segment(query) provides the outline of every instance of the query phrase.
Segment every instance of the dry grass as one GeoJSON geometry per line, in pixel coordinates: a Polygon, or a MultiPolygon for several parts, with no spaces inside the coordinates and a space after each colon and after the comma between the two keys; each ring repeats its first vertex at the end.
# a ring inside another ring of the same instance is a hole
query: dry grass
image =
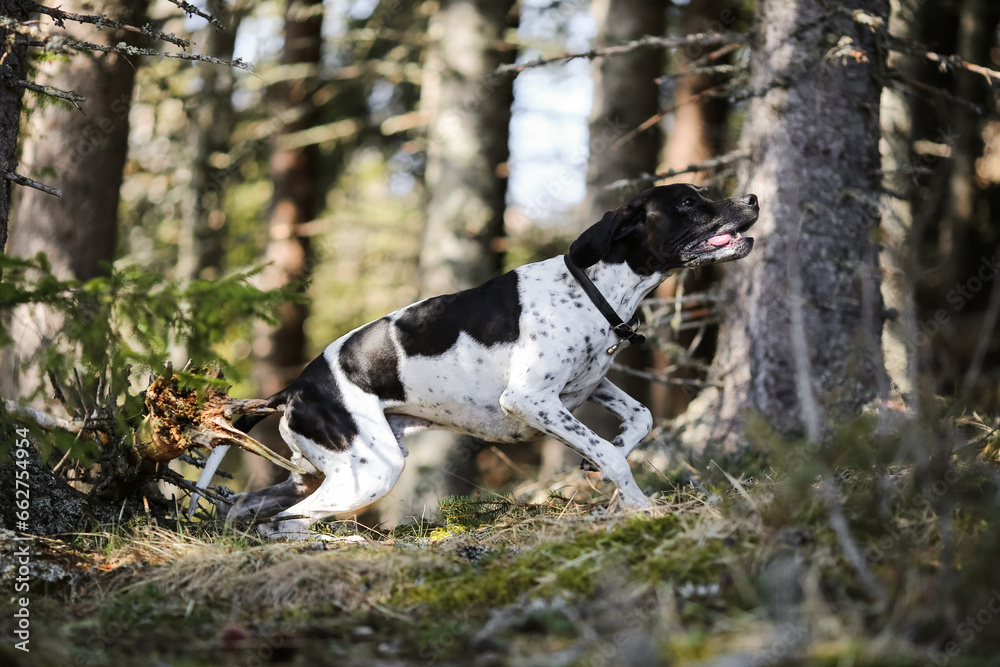
{"type": "Polygon", "coordinates": [[[647,476],[666,490],[656,509],[641,515],[607,513],[556,498],[536,507],[505,497],[449,500],[438,524],[421,524],[379,533],[345,522],[327,527],[330,536],[362,541],[263,544],[254,535],[205,523],[170,528],[140,523],[76,537],[72,542],[40,541],[33,545],[36,560],[59,561],[68,575],[32,589],[33,629],[46,639],[31,656],[41,664],[134,664],[135,656],[174,665],[265,663],[369,665],[424,664],[570,665],[585,664],[726,664],[981,665],[997,654],[1000,601],[1000,539],[995,432],[977,421],[956,448],[952,431],[920,431],[928,462],[907,462],[905,437],[882,437],[863,424],[846,425],[820,452],[758,432],[756,446],[776,463],[751,470],[724,461],[682,481],[675,474],[647,476]],[[830,507],[836,507],[862,562],[851,559],[830,507]],[[884,593],[883,601],[865,581],[868,576],[884,593]]]}

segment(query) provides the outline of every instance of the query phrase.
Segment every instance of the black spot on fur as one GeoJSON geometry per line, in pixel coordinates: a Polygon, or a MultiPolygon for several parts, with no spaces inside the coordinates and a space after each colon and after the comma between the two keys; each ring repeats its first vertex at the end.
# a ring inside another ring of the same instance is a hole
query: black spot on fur
{"type": "Polygon", "coordinates": [[[394,321],[403,350],[411,356],[437,356],[452,348],[462,331],[484,346],[516,342],[520,336],[519,321],[522,307],[518,296],[518,275],[514,272],[510,272],[477,287],[453,294],[431,298],[406,309],[394,321]]]}
{"type": "Polygon", "coordinates": [[[290,429],[319,445],[335,451],[347,451],[358,434],[358,427],[350,412],[346,409],[341,391],[324,356],[320,356],[311,362],[290,387],[285,391],[288,398],[286,412],[290,429]]]}
{"type": "Polygon", "coordinates": [[[403,402],[406,398],[405,390],[399,377],[397,352],[390,335],[392,324],[388,319],[384,318],[364,326],[349,337],[341,347],[338,358],[342,369],[349,380],[365,392],[375,395],[384,400],[403,402]]]}

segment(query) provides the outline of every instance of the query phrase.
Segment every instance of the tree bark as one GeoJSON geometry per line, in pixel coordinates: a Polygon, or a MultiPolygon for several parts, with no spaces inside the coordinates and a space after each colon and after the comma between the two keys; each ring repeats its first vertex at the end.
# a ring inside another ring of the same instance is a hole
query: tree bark
{"type": "MultiPolygon", "coordinates": [[[[234,120],[232,96],[235,79],[233,69],[223,67],[204,67],[200,73],[201,88],[194,101],[195,107],[192,111],[193,132],[191,138],[191,201],[184,210],[179,238],[176,277],[183,282],[213,278],[222,265],[225,230],[225,194],[229,178],[224,170],[213,166],[211,160],[214,153],[228,153],[234,120]]],[[[237,30],[249,8],[246,2],[240,2],[229,8],[219,0],[209,0],[208,12],[221,21],[226,29],[220,31],[213,26],[205,27],[204,53],[226,61],[232,60],[237,30]]]]}
{"type": "MultiPolygon", "coordinates": [[[[515,3],[511,0],[444,0],[428,25],[429,41],[419,103],[428,120],[425,220],[418,265],[421,295],[430,296],[471,288],[499,274],[504,266],[504,224],[509,128],[513,91],[512,77],[492,74],[498,66],[513,62],[517,51],[503,42],[515,3]]],[[[486,445],[480,440],[443,431],[434,431],[414,436],[407,468],[396,487],[395,497],[406,497],[406,506],[382,504],[383,521],[403,521],[407,516],[422,515],[426,506],[435,507],[441,496],[471,493],[478,473],[477,455],[486,445]]]]}
{"type": "MultiPolygon", "coordinates": [[[[24,143],[23,158],[32,178],[52,182],[63,191],[61,198],[30,188],[23,188],[17,210],[17,224],[11,227],[8,254],[29,257],[44,251],[57,277],[87,280],[105,272],[116,251],[119,192],[127,153],[130,106],[137,63],[115,53],[94,53],[72,57],[68,62],[56,60],[41,65],[35,82],[86,95],[81,111],[56,104],[40,105],[33,111],[31,129],[24,143]]],[[[0,393],[11,398],[34,391],[41,380],[33,369],[20,366],[60,328],[61,320],[43,307],[19,308],[11,317],[9,331],[16,342],[4,352],[0,375],[0,393]]],[[[91,26],[66,22],[66,32],[75,38],[100,44],[135,43],[136,34],[107,28],[98,32],[91,26]]],[[[101,7],[101,12],[134,25],[144,24],[147,0],[110,0],[101,7]]],[[[78,0],[60,6],[65,11],[87,13],[89,5],[78,0]]]]}
{"type": "MultiPolygon", "coordinates": [[[[270,166],[273,189],[268,225],[268,237],[265,259],[269,264],[261,280],[262,289],[274,289],[307,280],[312,270],[312,250],[309,236],[303,233],[303,225],[315,218],[322,204],[322,194],[318,186],[320,153],[317,145],[290,147],[286,145],[287,137],[317,124],[319,110],[312,98],[319,85],[319,68],[321,60],[323,9],[322,0],[288,0],[285,10],[285,40],[280,62],[282,66],[297,66],[307,72],[300,78],[289,79],[273,85],[268,91],[269,105],[275,118],[282,119],[282,126],[272,139],[270,166]]],[[[253,349],[256,360],[253,376],[261,396],[269,396],[288,386],[298,375],[307,360],[307,341],[304,325],[310,311],[305,303],[287,302],[280,309],[280,323],[276,329],[262,323],[257,327],[253,349]]],[[[251,488],[271,485],[284,472],[258,457],[244,456],[244,463],[250,471],[251,488]]],[[[258,440],[282,453],[287,452],[274,426],[267,432],[268,424],[264,424],[258,440]]]]}
{"type": "Polygon", "coordinates": [[[512,77],[491,74],[497,67],[514,61],[515,49],[503,47],[504,34],[514,2],[505,0],[495,2],[446,0],[431,19],[428,33],[430,38],[421,94],[421,106],[430,117],[425,184],[427,195],[425,228],[419,261],[422,294],[428,296],[470,288],[498,274],[503,267],[503,215],[505,207],[508,131],[513,94],[512,77]]]}
{"type": "MultiPolygon", "coordinates": [[[[652,49],[602,59],[593,66],[594,97],[589,126],[588,196],[578,232],[601,219],[604,213],[621,205],[646,186],[626,190],[608,190],[607,185],[621,179],[634,179],[642,174],[655,172],[663,140],[658,124],[619,146],[619,140],[660,111],[659,87],[656,80],[663,73],[665,58],[662,50],[652,49]]],[[[666,9],[663,4],[641,0],[596,0],[592,5],[592,13],[599,27],[595,48],[623,43],[647,35],[663,35],[666,31],[666,9]]],[[[616,433],[621,423],[604,410],[586,403],[577,412],[578,417],[598,433],[610,438],[616,433]]],[[[645,405],[649,402],[649,382],[613,369],[608,378],[645,405]]],[[[648,368],[652,363],[652,350],[650,345],[625,349],[619,356],[617,363],[632,367],[648,368]]],[[[548,446],[545,455],[547,461],[561,458],[567,462],[577,461],[577,455],[560,444],[548,446]]]]}
{"type": "MultiPolygon", "coordinates": [[[[34,109],[31,130],[24,147],[24,160],[40,180],[42,170],[51,170],[64,196],[60,198],[35,190],[25,189],[18,208],[18,220],[31,222],[12,228],[10,253],[26,257],[45,251],[57,276],[85,280],[104,273],[102,264],[115,259],[119,192],[127,151],[130,106],[137,63],[115,53],[95,53],[72,58],[68,63],[57,61],[41,66],[37,83],[79,92],[88,98],[81,105],[83,112],[54,104],[34,109]]],[[[146,0],[109,0],[100,9],[104,14],[139,26],[145,22],[146,0]]],[[[101,31],[67,22],[66,32],[76,38],[103,44],[132,43],[133,33],[107,29],[101,31]]],[[[88,4],[76,0],[60,5],[64,11],[86,13],[88,4]]]]}
{"type": "MultiPolygon", "coordinates": [[[[752,39],[751,88],[760,94],[748,104],[742,143],[753,152],[752,164],[741,180],[761,201],[761,216],[750,234],[757,242],[749,258],[726,266],[727,311],[709,378],[723,389],[703,391],[692,405],[684,440],[693,450],[739,450],[745,442],[743,427],[754,412],[785,436],[821,439],[825,423],[850,416],[888,390],[880,344],[882,313],[875,232],[879,221],[879,86],[873,75],[883,67],[874,32],[841,13],[825,13],[823,2],[762,0],[758,3],[752,39]]],[[[861,10],[886,20],[888,0],[854,0],[845,4],[845,10],[861,10]]]]}
{"type": "MultiPolygon", "coordinates": [[[[24,89],[17,83],[26,79],[26,45],[15,42],[15,34],[0,26],[0,111],[0,253],[6,252],[6,248],[12,203],[12,182],[5,176],[18,170],[18,141],[23,93],[24,89]]],[[[28,20],[28,11],[20,0],[0,0],[0,14],[21,22],[28,20]]],[[[0,269],[0,279],[2,279],[2,269],[0,269]]]]}
{"type": "MultiPolygon", "coordinates": [[[[272,263],[263,277],[264,288],[271,289],[306,279],[310,273],[312,252],[309,236],[302,234],[302,225],[314,219],[321,205],[321,194],[318,190],[319,148],[315,145],[287,148],[282,145],[284,137],[316,125],[318,111],[311,98],[318,85],[318,69],[321,57],[323,8],[320,0],[288,0],[285,13],[285,44],[280,61],[283,66],[299,65],[312,66],[309,75],[275,84],[269,92],[272,114],[286,120],[273,140],[270,161],[273,192],[268,223],[268,238],[266,261],[272,263]]],[[[254,374],[263,395],[268,396],[286,387],[298,374],[306,360],[306,338],[303,326],[309,310],[305,304],[288,302],[281,307],[281,322],[276,330],[265,329],[265,336],[258,336],[255,346],[258,360],[254,374]]]]}
{"type": "MultiPolygon", "coordinates": [[[[709,74],[689,75],[674,80],[668,106],[674,110],[666,118],[669,127],[657,173],[682,169],[689,165],[705,161],[725,151],[729,106],[725,98],[704,96],[706,92],[720,84],[718,78],[709,74]]],[[[720,28],[729,29],[736,20],[736,14],[721,0],[709,0],[680,7],[679,33],[694,34],[720,28]]],[[[647,405],[656,419],[672,418],[684,412],[692,396],[691,387],[649,384],[647,405]]],[[[685,274],[677,274],[668,278],[655,292],[656,298],[672,298],[676,296],[679,286],[689,291],[700,291],[713,282],[718,274],[712,267],[704,267],[692,275],[688,274],[685,286],[680,286],[677,281],[685,274]]],[[[674,73],[691,72],[691,61],[704,56],[701,51],[679,50],[671,58],[670,71],[674,73]]],[[[659,349],[652,348],[651,365],[658,374],[676,361],[659,349]]],[[[696,173],[680,175],[657,184],[690,182],[701,185],[704,179],[696,173]]],[[[692,336],[670,332],[672,340],[676,334],[675,342],[686,346],[692,336]]],[[[692,371],[678,371],[673,376],[697,379],[692,371]]]]}
{"type": "MultiPolygon", "coordinates": [[[[883,184],[886,191],[880,239],[883,247],[880,260],[883,271],[882,294],[886,309],[894,315],[885,322],[882,338],[882,346],[887,373],[897,394],[904,396],[912,394],[915,383],[915,351],[916,331],[915,292],[916,258],[912,203],[915,187],[915,175],[908,170],[912,165],[913,122],[911,105],[903,93],[886,86],[881,95],[881,125],[883,140],[882,160],[883,184]]],[[[906,0],[891,0],[890,33],[904,39],[912,39],[917,21],[916,11],[906,0]]],[[[887,65],[905,74],[909,71],[906,57],[899,54],[890,54],[887,65]]]]}
{"type": "MultiPolygon", "coordinates": [[[[594,67],[594,100],[590,120],[590,153],[588,169],[588,198],[585,217],[581,222],[580,231],[600,219],[605,212],[615,208],[638,193],[638,189],[627,191],[609,191],[605,186],[620,179],[633,179],[643,173],[652,173],[656,168],[662,141],[658,128],[652,128],[624,145],[617,146],[618,140],[659,111],[659,89],[656,80],[663,73],[664,57],[661,49],[638,51],[624,55],[601,59],[594,67]]],[[[592,10],[599,27],[595,48],[627,42],[645,35],[663,35],[666,27],[665,6],[661,3],[638,0],[594,0],[592,10]]]]}
{"type": "MultiPolygon", "coordinates": [[[[235,77],[232,68],[209,66],[200,71],[201,90],[188,101],[195,106],[190,112],[193,130],[190,137],[190,167],[192,172],[189,200],[183,210],[179,230],[175,278],[184,285],[198,279],[211,280],[222,272],[226,227],[225,198],[232,170],[212,165],[213,154],[228,154],[235,120],[232,98],[235,77]]],[[[209,13],[220,21],[225,29],[220,30],[210,25],[203,29],[206,54],[225,61],[232,60],[237,30],[249,8],[248,3],[241,0],[228,7],[219,0],[209,0],[207,7],[209,13]]],[[[175,367],[183,367],[189,358],[187,346],[175,342],[171,345],[170,358],[175,367]]]]}

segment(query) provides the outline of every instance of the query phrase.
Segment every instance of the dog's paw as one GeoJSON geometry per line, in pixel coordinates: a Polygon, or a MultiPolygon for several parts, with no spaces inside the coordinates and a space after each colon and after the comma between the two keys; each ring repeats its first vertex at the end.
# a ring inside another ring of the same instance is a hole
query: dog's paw
{"type": "Polygon", "coordinates": [[[631,511],[649,509],[656,505],[651,499],[639,492],[626,494],[620,489],[608,506],[608,510],[631,511]]]}
{"type": "Polygon", "coordinates": [[[306,519],[288,520],[260,524],[257,529],[259,534],[264,538],[274,540],[284,538],[290,540],[302,541],[312,539],[316,536],[310,531],[310,522],[306,519]]]}

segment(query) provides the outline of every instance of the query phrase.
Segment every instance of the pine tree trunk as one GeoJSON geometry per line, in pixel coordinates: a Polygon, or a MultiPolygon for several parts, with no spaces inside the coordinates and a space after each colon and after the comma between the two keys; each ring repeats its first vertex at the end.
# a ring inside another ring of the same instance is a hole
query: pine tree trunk
{"type": "MultiPolygon", "coordinates": [[[[729,106],[724,98],[705,95],[721,82],[711,74],[688,74],[672,81],[672,96],[666,104],[673,110],[667,118],[671,130],[667,134],[657,172],[661,173],[705,161],[729,149],[725,144],[729,106]]],[[[737,16],[722,0],[708,0],[680,7],[681,19],[676,29],[680,34],[692,34],[731,27],[737,16]]],[[[671,418],[684,411],[692,396],[691,388],[686,386],[650,384],[648,406],[656,419],[671,418]]],[[[657,298],[675,298],[680,287],[689,292],[706,289],[718,276],[712,267],[707,267],[687,275],[685,285],[679,285],[678,280],[686,274],[676,274],[668,278],[654,293],[657,298]]],[[[672,54],[670,71],[674,73],[690,72],[692,61],[706,55],[701,50],[683,49],[672,54]]],[[[652,355],[651,364],[658,374],[679,360],[651,346],[652,355]]],[[[702,175],[688,173],[658,183],[688,183],[703,184],[702,175]]],[[[696,378],[692,371],[673,372],[673,377],[696,378]]],[[[688,345],[687,337],[677,336],[675,343],[688,345]]]]}
{"type": "MultiPolygon", "coordinates": [[[[276,84],[269,92],[274,117],[288,119],[274,138],[270,161],[270,171],[274,187],[268,224],[269,236],[265,260],[274,264],[265,273],[265,288],[275,288],[307,277],[310,269],[311,250],[309,238],[301,233],[302,225],[314,219],[322,201],[317,188],[319,153],[317,145],[289,148],[282,147],[282,138],[316,125],[317,111],[311,97],[318,84],[318,70],[321,54],[322,3],[318,0],[288,0],[285,17],[285,45],[281,59],[281,65],[312,65],[317,68],[309,76],[276,84]]],[[[254,372],[264,396],[270,395],[286,387],[297,375],[306,359],[304,323],[309,311],[304,304],[285,303],[281,311],[281,322],[278,328],[269,332],[265,341],[258,340],[259,359],[254,372]]]]}
{"type": "MultiPolygon", "coordinates": [[[[785,436],[821,438],[826,421],[847,418],[888,390],[880,342],[882,319],[876,232],[879,221],[879,85],[873,75],[883,66],[874,32],[841,13],[829,15],[820,1],[761,0],[758,4],[752,40],[751,87],[760,94],[748,105],[742,142],[754,155],[744,179],[746,192],[759,195],[761,216],[750,233],[757,241],[750,257],[726,267],[727,310],[710,376],[723,389],[704,391],[691,405],[685,440],[695,450],[741,449],[746,419],[755,412],[785,436]]],[[[845,9],[859,9],[886,20],[888,0],[852,0],[845,9]]]]}
{"type": "MultiPolygon", "coordinates": [[[[234,112],[231,100],[235,78],[231,67],[201,67],[201,84],[192,121],[195,128],[191,138],[191,201],[184,210],[180,231],[176,277],[185,282],[200,278],[211,279],[222,265],[225,222],[224,208],[226,188],[231,176],[211,164],[212,154],[228,152],[234,121],[234,112]]],[[[220,31],[213,26],[205,27],[205,54],[227,61],[232,60],[237,30],[248,9],[246,1],[229,8],[219,0],[209,0],[208,11],[221,21],[226,29],[220,31]]]]}

